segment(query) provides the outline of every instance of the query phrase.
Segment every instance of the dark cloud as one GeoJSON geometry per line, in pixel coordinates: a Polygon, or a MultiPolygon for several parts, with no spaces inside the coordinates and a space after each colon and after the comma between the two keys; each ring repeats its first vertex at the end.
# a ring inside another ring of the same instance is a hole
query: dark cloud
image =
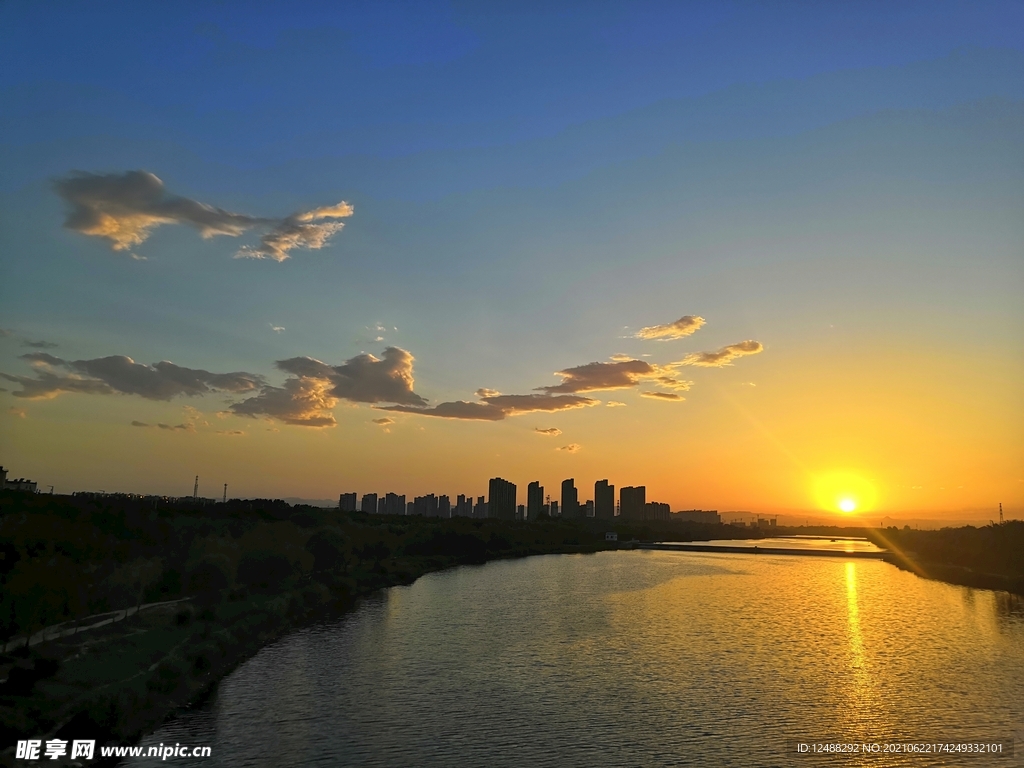
{"type": "Polygon", "coordinates": [[[395,423],[395,420],[388,417],[384,417],[380,418],[372,419],[372,423],[383,426],[387,426],[395,423]]]}
{"type": "Polygon", "coordinates": [[[726,346],[714,352],[701,352],[688,355],[678,364],[706,367],[721,367],[730,365],[732,360],[742,356],[760,353],[763,349],[763,345],[759,341],[747,340],[738,343],[726,346]]]}
{"type": "Polygon", "coordinates": [[[245,372],[215,373],[200,369],[189,369],[164,361],[150,365],[139,364],[127,356],[111,356],[88,360],[66,361],[43,351],[20,356],[35,366],[35,377],[12,376],[0,373],[3,378],[21,385],[23,390],[13,395],[30,399],[49,399],[67,391],[91,394],[131,394],[154,400],[169,400],[177,396],[194,396],[214,392],[242,393],[257,390],[263,383],[263,377],[245,372]],[[56,372],[55,367],[71,371],[67,376],[56,372]]]}
{"type": "Polygon", "coordinates": [[[706,322],[703,317],[686,315],[676,321],[668,324],[658,325],[643,328],[635,334],[635,338],[666,340],[682,338],[691,335],[701,328],[706,322]]]}
{"type": "Polygon", "coordinates": [[[295,248],[319,249],[344,225],[336,219],[352,216],[353,208],[345,202],[281,218],[256,217],[232,212],[187,198],[169,194],[158,176],[145,171],[129,171],[119,174],[99,174],[76,172],[54,182],[55,190],[71,207],[64,226],[79,233],[106,239],[115,251],[127,251],[145,241],[155,227],[166,224],[183,224],[193,227],[205,238],[221,235],[236,237],[253,227],[269,227],[258,247],[242,247],[236,257],[269,258],[283,262],[295,248]]]}
{"type": "Polygon", "coordinates": [[[555,372],[564,379],[561,384],[536,388],[549,393],[570,393],[631,388],[637,385],[643,378],[662,375],[663,369],[641,360],[628,359],[611,362],[595,362],[555,372]]]}
{"type": "Polygon", "coordinates": [[[36,341],[24,340],[20,346],[39,349],[50,349],[57,348],[59,345],[55,343],[46,341],[36,341]]]}

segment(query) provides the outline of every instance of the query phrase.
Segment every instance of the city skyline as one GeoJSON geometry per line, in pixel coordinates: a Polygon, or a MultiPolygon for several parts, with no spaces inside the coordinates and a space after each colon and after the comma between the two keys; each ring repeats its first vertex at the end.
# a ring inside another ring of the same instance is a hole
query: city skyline
{"type": "Polygon", "coordinates": [[[360,484],[420,497],[444,488],[480,498],[492,476],[539,483],[559,502],[566,477],[585,490],[601,478],[678,508],[724,509],[848,519],[892,515],[988,521],[1000,502],[1009,517],[1024,517],[1023,177],[1024,19],[1019,4],[780,7],[740,4],[602,4],[485,12],[459,3],[302,5],[285,14],[222,7],[69,4],[55,10],[29,2],[0,5],[0,83],[7,115],[0,126],[0,462],[45,489],[188,495],[194,476],[248,498],[331,498],[360,484]]]}

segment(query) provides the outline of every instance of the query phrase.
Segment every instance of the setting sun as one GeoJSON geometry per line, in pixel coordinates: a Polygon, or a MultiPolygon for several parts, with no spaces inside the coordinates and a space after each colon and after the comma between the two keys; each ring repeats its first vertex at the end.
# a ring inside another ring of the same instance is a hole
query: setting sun
{"type": "Polygon", "coordinates": [[[817,476],[814,480],[814,497],[819,509],[846,514],[868,511],[874,508],[877,500],[877,493],[874,484],[856,472],[845,470],[836,470],[817,476]]]}

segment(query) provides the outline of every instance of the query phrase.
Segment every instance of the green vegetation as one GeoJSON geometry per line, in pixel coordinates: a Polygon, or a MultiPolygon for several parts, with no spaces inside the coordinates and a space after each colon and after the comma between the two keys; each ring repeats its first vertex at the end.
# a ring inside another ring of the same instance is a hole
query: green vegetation
{"type": "Polygon", "coordinates": [[[891,550],[892,554],[887,559],[900,567],[930,578],[967,586],[1008,591],[1024,595],[1024,521],[1015,520],[996,525],[977,527],[970,526],[937,530],[921,530],[889,528],[870,532],[870,538],[880,546],[891,550]]]}
{"type": "MultiPolygon", "coordinates": [[[[590,552],[605,548],[603,524],[550,520],[530,524],[490,520],[371,516],[307,507],[292,507],[280,501],[233,502],[204,506],[114,498],[69,497],[0,492],[0,639],[25,636],[56,624],[141,604],[189,598],[177,604],[150,608],[108,626],[19,648],[0,657],[0,741],[5,749],[19,738],[97,738],[101,742],[127,744],[160,723],[173,709],[196,699],[220,677],[267,642],[300,624],[344,611],[359,597],[383,587],[411,582],[426,572],[490,559],[560,552],[590,552]]],[[[8,749],[0,763],[13,757],[8,749]]]]}

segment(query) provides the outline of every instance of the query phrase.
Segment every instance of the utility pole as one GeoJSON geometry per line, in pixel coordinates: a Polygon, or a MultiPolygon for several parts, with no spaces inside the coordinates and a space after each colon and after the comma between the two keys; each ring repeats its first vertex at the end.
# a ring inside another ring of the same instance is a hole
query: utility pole
{"type": "Polygon", "coordinates": [[[999,505],[999,521],[1001,526],[1004,522],[1004,518],[1002,506],[1002,502],[999,505]]]}
{"type": "Polygon", "coordinates": [[[194,487],[193,498],[196,499],[198,498],[198,489],[199,477],[200,476],[196,475],[194,487]]]}
{"type": "Polygon", "coordinates": [[[227,483],[225,483],[224,486],[223,498],[223,502],[226,503],[227,489],[227,483]]]}

